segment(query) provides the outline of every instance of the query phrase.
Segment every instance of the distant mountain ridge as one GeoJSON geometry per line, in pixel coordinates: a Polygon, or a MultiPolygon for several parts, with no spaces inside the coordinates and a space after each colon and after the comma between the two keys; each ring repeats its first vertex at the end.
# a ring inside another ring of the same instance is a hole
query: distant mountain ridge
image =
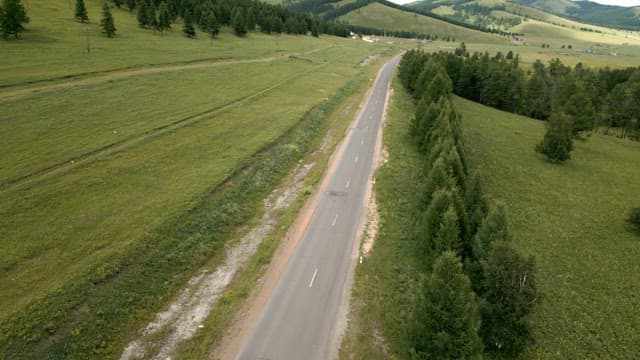
{"type": "MultiPolygon", "coordinates": [[[[556,15],[586,23],[616,28],[640,30],[640,6],[632,7],[626,7],[600,4],[586,0],[577,1],[565,0],[501,0],[505,3],[509,2],[524,5],[556,15]]],[[[441,6],[465,4],[474,4],[480,2],[467,0],[422,0],[409,4],[410,7],[424,11],[431,11],[441,6]]],[[[491,3],[494,5],[501,1],[495,1],[491,3]]]]}

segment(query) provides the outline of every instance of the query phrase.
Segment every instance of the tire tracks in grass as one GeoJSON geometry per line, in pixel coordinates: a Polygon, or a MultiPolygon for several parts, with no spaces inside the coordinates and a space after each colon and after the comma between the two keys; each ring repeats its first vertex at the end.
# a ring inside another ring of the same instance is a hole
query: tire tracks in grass
{"type": "MultiPolygon", "coordinates": [[[[333,61],[326,61],[310,68],[296,73],[283,79],[283,80],[256,92],[233,100],[229,102],[201,112],[193,115],[188,116],[134,135],[83,154],[69,158],[64,161],[56,163],[33,172],[0,183],[0,193],[19,186],[24,185],[42,178],[46,176],[51,176],[81,165],[87,164],[102,156],[113,154],[127,149],[153,137],[160,136],[206,119],[211,116],[229,109],[236,106],[258,98],[298,78],[327,66],[333,61]]],[[[305,61],[297,59],[296,61],[305,61]]]]}
{"type": "Polygon", "coordinates": [[[247,59],[220,58],[196,60],[147,66],[135,66],[109,70],[67,75],[49,79],[37,80],[24,83],[5,85],[0,85],[0,103],[11,102],[24,98],[49,92],[74,88],[78,88],[127,79],[133,77],[160,74],[185,70],[196,70],[228,65],[247,64],[278,61],[284,58],[293,58],[297,56],[310,54],[331,48],[333,46],[326,46],[305,52],[283,52],[269,56],[247,59]]]}

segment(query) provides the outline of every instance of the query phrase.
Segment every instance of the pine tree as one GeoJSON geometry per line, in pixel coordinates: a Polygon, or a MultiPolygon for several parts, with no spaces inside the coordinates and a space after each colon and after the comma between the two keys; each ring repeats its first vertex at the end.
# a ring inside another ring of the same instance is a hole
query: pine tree
{"type": "Polygon", "coordinates": [[[237,8],[234,12],[232,18],[232,26],[234,30],[234,33],[238,36],[245,36],[247,33],[247,26],[245,18],[242,13],[241,9],[237,8]]]}
{"type": "Polygon", "coordinates": [[[418,359],[481,359],[482,342],[478,334],[480,319],[476,297],[471,288],[469,279],[463,272],[462,265],[454,252],[446,251],[434,262],[433,271],[423,287],[423,298],[420,302],[414,314],[413,341],[416,354],[418,359]]]}
{"type": "Polygon", "coordinates": [[[147,13],[146,18],[148,27],[152,28],[154,30],[160,30],[159,28],[158,21],[156,16],[156,12],[155,8],[153,4],[149,4],[148,6],[147,4],[147,13]]]}
{"type": "Polygon", "coordinates": [[[487,201],[482,192],[480,178],[478,175],[474,175],[469,182],[465,196],[465,206],[469,216],[470,234],[474,237],[483,222],[488,210],[488,206],[487,201]]]}
{"type": "Polygon", "coordinates": [[[183,28],[183,32],[187,37],[192,38],[196,36],[196,35],[191,14],[188,10],[184,15],[183,22],[184,20],[183,28]]]}
{"type": "Polygon", "coordinates": [[[554,114],[548,119],[547,126],[547,130],[541,143],[536,146],[536,151],[546,156],[548,160],[554,163],[560,163],[570,159],[571,155],[570,153],[573,149],[572,132],[573,127],[570,118],[562,112],[558,114],[554,114]]]}
{"type": "Polygon", "coordinates": [[[486,217],[479,228],[475,237],[474,246],[474,257],[477,259],[482,259],[486,257],[492,243],[498,241],[506,242],[509,241],[510,237],[508,230],[505,205],[498,201],[495,206],[491,207],[486,217]]]}
{"type": "Polygon", "coordinates": [[[456,252],[456,254],[460,254],[461,246],[459,223],[455,208],[451,204],[442,218],[440,227],[436,233],[434,241],[436,253],[437,255],[445,251],[450,250],[456,252]]]}
{"type": "Polygon", "coordinates": [[[171,28],[171,16],[169,12],[168,7],[165,1],[162,1],[159,6],[158,25],[158,30],[163,31],[171,28]]]}
{"type": "Polygon", "coordinates": [[[19,0],[3,0],[2,6],[0,6],[0,30],[4,39],[7,40],[11,36],[18,38],[20,33],[24,30],[23,24],[30,22],[24,7],[19,0]]]}
{"type": "Polygon", "coordinates": [[[89,19],[88,16],[87,10],[83,0],[76,0],[75,15],[75,19],[83,23],[88,22],[89,19]]]}
{"type": "Polygon", "coordinates": [[[576,93],[572,94],[564,106],[563,110],[572,120],[572,135],[577,136],[581,133],[593,130],[596,124],[595,109],[591,101],[583,90],[578,89],[576,93]]]}
{"type": "Polygon", "coordinates": [[[108,37],[114,37],[117,29],[114,24],[114,20],[109,7],[106,1],[103,6],[103,17],[100,23],[103,30],[102,32],[108,37]]]}
{"type": "Polygon", "coordinates": [[[207,18],[206,25],[206,30],[210,37],[214,38],[219,34],[219,30],[220,26],[214,12],[210,12],[207,18]]]}
{"type": "Polygon", "coordinates": [[[138,3],[137,4],[137,18],[138,24],[139,26],[144,28],[148,26],[149,25],[148,14],[149,13],[147,8],[148,6],[145,0],[143,0],[138,3]]]}
{"type": "Polygon", "coordinates": [[[131,13],[136,7],[136,0],[126,0],[126,3],[127,7],[131,13]]]}
{"type": "Polygon", "coordinates": [[[525,345],[531,338],[528,317],[540,299],[536,285],[536,266],[533,258],[526,259],[519,254],[506,243],[502,242],[494,242],[486,260],[482,261],[483,281],[479,294],[483,299],[481,307],[482,322],[480,333],[485,345],[488,350],[505,354],[510,358],[514,358],[521,352],[525,345]]]}

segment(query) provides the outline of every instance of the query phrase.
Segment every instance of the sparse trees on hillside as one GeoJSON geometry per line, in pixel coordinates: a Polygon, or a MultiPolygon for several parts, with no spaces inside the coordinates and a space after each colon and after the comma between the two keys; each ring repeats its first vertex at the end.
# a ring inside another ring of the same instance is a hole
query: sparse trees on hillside
{"type": "Polygon", "coordinates": [[[563,113],[551,115],[547,122],[547,129],[542,142],[537,145],[535,149],[538,152],[546,156],[548,160],[554,163],[561,163],[570,159],[573,148],[572,131],[573,127],[570,117],[563,113]]]}
{"type": "Polygon", "coordinates": [[[4,39],[7,40],[11,36],[18,38],[20,34],[24,29],[23,24],[28,23],[29,19],[27,15],[24,7],[19,0],[3,0],[2,4],[0,7],[0,30],[4,39]]]}
{"type": "Polygon", "coordinates": [[[103,6],[103,17],[100,23],[102,28],[102,32],[108,37],[114,37],[117,30],[115,26],[113,17],[109,7],[106,1],[103,6]]]}
{"type": "Polygon", "coordinates": [[[83,0],[76,0],[75,13],[75,19],[80,22],[84,23],[89,21],[88,14],[86,7],[83,0]]]}

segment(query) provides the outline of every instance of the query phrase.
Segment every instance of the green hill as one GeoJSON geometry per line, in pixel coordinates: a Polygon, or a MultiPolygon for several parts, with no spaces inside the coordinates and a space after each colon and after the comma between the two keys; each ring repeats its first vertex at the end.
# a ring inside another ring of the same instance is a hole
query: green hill
{"type": "Polygon", "coordinates": [[[436,35],[441,39],[448,37],[458,42],[463,41],[467,42],[490,43],[505,43],[509,40],[500,36],[466,28],[427,16],[387,6],[377,2],[373,3],[342,16],[338,19],[346,21],[350,24],[381,29],[401,31],[409,31],[423,34],[436,35]]]}
{"type": "Polygon", "coordinates": [[[456,20],[468,22],[473,22],[478,20],[476,15],[472,14],[465,18],[460,20],[460,14],[455,14],[455,9],[465,6],[470,7],[477,6],[491,8],[501,8],[515,14],[528,16],[534,19],[560,24],[564,23],[568,20],[573,20],[594,25],[600,25],[615,28],[640,29],[640,8],[602,5],[594,2],[587,1],[555,0],[425,0],[412,3],[407,6],[421,11],[431,12],[439,15],[451,17],[455,15],[456,20]]]}

